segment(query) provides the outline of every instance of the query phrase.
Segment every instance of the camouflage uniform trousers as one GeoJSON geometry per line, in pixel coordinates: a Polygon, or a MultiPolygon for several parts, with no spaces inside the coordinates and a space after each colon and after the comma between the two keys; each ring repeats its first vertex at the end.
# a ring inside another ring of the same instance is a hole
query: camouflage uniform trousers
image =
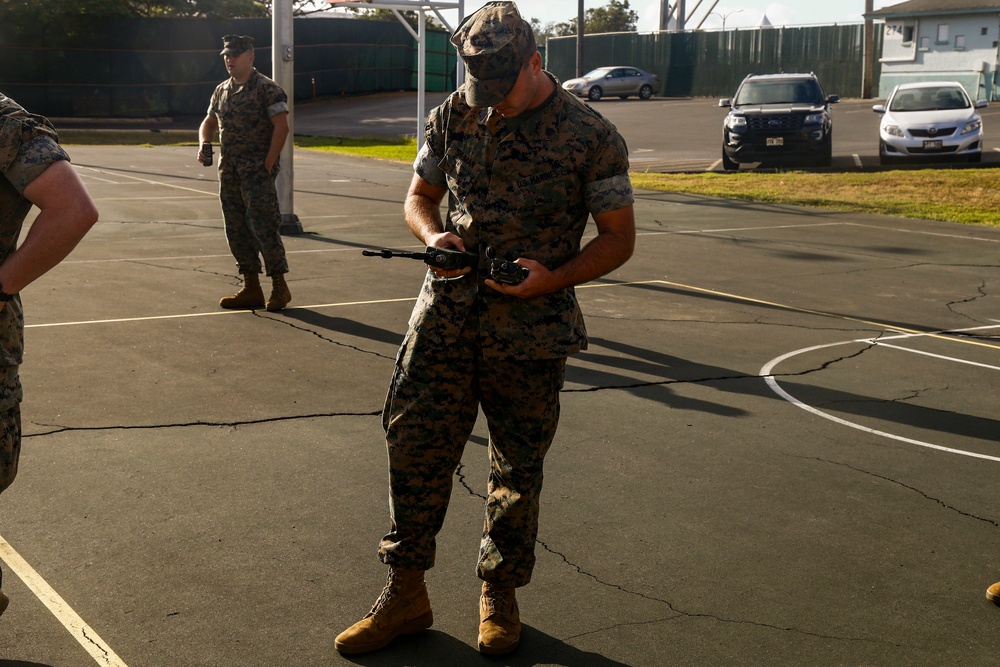
{"type": "Polygon", "coordinates": [[[443,525],[452,489],[453,477],[482,406],[490,431],[488,450],[490,463],[484,529],[476,572],[481,579],[504,585],[525,586],[530,580],[534,564],[544,457],[554,437],[559,417],[559,393],[564,383],[565,357],[533,361],[485,358],[477,345],[478,316],[470,315],[456,341],[428,342],[412,332],[401,348],[383,414],[383,425],[387,434],[390,486],[391,532],[382,539],[379,552],[381,562],[401,567],[427,569],[434,565],[435,537],[443,525]]]}
{"type": "Polygon", "coordinates": [[[287,273],[288,267],[280,234],[281,219],[275,185],[278,170],[268,173],[262,164],[235,162],[225,162],[219,172],[220,184],[220,197],[229,247],[236,260],[240,275],[261,273],[261,254],[268,276],[287,273]]]}
{"type": "Polygon", "coordinates": [[[0,492],[8,488],[13,482],[17,474],[21,442],[21,419],[20,404],[16,403],[11,407],[0,411],[0,492]]]}

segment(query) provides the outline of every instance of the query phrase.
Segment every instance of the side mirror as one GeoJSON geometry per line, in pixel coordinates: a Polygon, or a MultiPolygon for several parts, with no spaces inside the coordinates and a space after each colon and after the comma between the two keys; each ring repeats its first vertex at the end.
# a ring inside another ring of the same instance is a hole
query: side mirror
{"type": "Polygon", "coordinates": [[[719,100],[718,105],[720,107],[731,107],[731,100],[728,98],[724,98],[719,100]]]}
{"type": "Polygon", "coordinates": [[[980,108],[984,108],[988,106],[989,102],[986,100],[977,100],[975,103],[975,108],[979,109],[980,108]]]}
{"type": "Polygon", "coordinates": [[[840,99],[840,95],[830,95],[827,99],[827,104],[832,104],[839,103],[840,99]]]}
{"type": "Polygon", "coordinates": [[[886,112],[886,108],[884,105],[880,104],[878,105],[873,105],[872,110],[876,113],[883,114],[886,112]]]}

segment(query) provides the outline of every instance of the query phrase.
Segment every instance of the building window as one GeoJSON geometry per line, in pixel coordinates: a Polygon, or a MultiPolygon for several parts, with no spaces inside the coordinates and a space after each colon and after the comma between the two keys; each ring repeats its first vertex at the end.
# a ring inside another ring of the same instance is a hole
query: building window
{"type": "Polygon", "coordinates": [[[904,25],[902,29],[902,42],[905,47],[913,43],[914,36],[914,26],[910,25],[904,25]]]}
{"type": "Polygon", "coordinates": [[[955,41],[954,48],[957,50],[965,50],[965,35],[955,35],[955,41]]]}
{"type": "Polygon", "coordinates": [[[988,35],[988,31],[989,31],[988,27],[982,27],[981,30],[981,35],[984,36],[988,35]]]}
{"type": "Polygon", "coordinates": [[[937,28],[937,44],[949,44],[949,24],[939,24],[937,28]]]}
{"type": "Polygon", "coordinates": [[[930,41],[928,36],[922,36],[920,39],[919,49],[923,51],[928,51],[930,47],[930,41]]]}

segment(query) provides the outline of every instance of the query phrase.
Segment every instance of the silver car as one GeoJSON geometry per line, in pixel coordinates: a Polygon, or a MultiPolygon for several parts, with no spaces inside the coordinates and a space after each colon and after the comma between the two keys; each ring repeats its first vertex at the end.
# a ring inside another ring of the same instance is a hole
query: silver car
{"type": "Polygon", "coordinates": [[[892,164],[907,160],[925,159],[935,157],[967,160],[971,162],[981,162],[983,133],[982,120],[977,110],[989,104],[984,100],[972,102],[961,84],[953,81],[932,81],[926,82],[901,84],[895,87],[884,105],[873,105],[873,111],[882,115],[880,127],[879,155],[881,164],[892,164]]]}
{"type": "Polygon", "coordinates": [[[613,66],[598,68],[579,78],[572,78],[562,83],[563,89],[595,102],[605,96],[619,96],[622,100],[634,95],[646,101],[660,90],[660,81],[658,76],[634,67],[613,66]]]}

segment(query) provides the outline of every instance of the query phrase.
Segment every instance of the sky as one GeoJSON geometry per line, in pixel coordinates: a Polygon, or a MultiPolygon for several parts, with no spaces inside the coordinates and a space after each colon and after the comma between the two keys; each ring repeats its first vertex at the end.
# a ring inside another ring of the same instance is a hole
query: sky
{"type": "MultiPolygon", "coordinates": [[[[757,27],[765,15],[772,25],[804,25],[861,22],[866,0],[786,0],[782,2],[767,0],[721,0],[712,8],[716,0],[703,0],[692,16],[692,12],[699,0],[684,0],[689,17],[687,27],[692,30],[703,19],[702,29],[722,29],[724,16],[726,29],[757,27]],[[705,17],[710,8],[712,13],[705,17]]],[[[565,22],[577,17],[578,0],[520,0],[517,4],[522,15],[529,19],[537,17],[543,24],[565,22]]],[[[629,7],[640,15],[637,28],[640,32],[657,30],[660,4],[657,0],[630,0],[629,7]]],[[[470,14],[483,5],[487,0],[465,0],[465,15],[470,14]]],[[[608,0],[584,0],[584,10],[606,6],[608,0]]],[[[874,0],[874,9],[897,4],[903,0],[874,0]]],[[[446,12],[444,17],[451,23],[452,17],[446,12]]],[[[449,12],[456,17],[458,12],[449,12]]]]}

